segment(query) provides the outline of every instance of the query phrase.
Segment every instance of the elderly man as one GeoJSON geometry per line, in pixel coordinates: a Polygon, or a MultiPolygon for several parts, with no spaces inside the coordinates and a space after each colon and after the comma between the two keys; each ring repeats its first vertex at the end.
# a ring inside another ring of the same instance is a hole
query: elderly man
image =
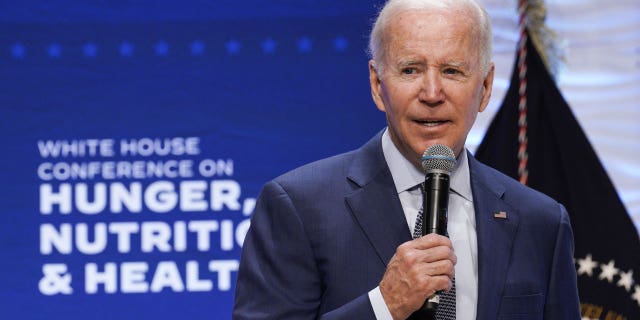
{"type": "Polygon", "coordinates": [[[233,317],[237,319],[399,319],[423,317],[422,306],[426,299],[440,292],[440,304],[435,313],[435,319],[580,319],[572,251],[573,239],[567,213],[562,205],[477,162],[464,148],[466,137],[478,113],[484,110],[491,95],[494,67],[491,61],[491,28],[487,13],[472,0],[389,0],[381,11],[371,32],[369,72],[372,96],[377,107],[386,114],[388,127],[359,149],[298,168],[266,184],[261,193],[244,246],[238,278],[233,317]],[[431,234],[411,240],[422,197],[418,185],[425,180],[419,160],[424,150],[438,142],[454,150],[457,162],[451,176],[448,237],[431,234]]]}

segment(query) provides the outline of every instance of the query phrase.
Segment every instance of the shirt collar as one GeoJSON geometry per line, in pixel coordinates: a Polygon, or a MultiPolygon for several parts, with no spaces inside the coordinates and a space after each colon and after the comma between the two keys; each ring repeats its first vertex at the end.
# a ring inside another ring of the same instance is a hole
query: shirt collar
{"type": "MultiPolygon", "coordinates": [[[[417,168],[403,156],[392,141],[387,128],[382,136],[382,147],[385,160],[390,170],[396,189],[398,193],[414,188],[418,184],[423,183],[425,175],[422,171],[417,168]]],[[[450,187],[453,191],[469,201],[472,201],[472,194],[471,190],[469,168],[467,156],[465,148],[458,157],[451,176],[450,183],[450,187]]]]}

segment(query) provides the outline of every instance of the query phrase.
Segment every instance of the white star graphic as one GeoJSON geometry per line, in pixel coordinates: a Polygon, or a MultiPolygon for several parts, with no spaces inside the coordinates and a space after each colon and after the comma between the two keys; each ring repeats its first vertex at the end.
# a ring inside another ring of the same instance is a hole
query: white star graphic
{"type": "Polygon", "coordinates": [[[632,299],[636,301],[638,304],[639,307],[640,305],[640,285],[636,285],[634,288],[635,290],[633,296],[632,294],[632,299]]]}
{"type": "Polygon", "coordinates": [[[578,259],[579,268],[578,271],[578,275],[586,274],[589,276],[593,276],[593,270],[596,266],[597,268],[598,263],[592,260],[592,258],[591,254],[588,254],[585,259],[578,259]]]}
{"type": "Polygon", "coordinates": [[[598,278],[601,280],[606,279],[610,284],[613,280],[613,277],[619,273],[619,269],[615,268],[615,264],[614,260],[610,260],[608,264],[601,264],[600,266],[602,271],[598,278]]]}
{"type": "Polygon", "coordinates": [[[628,272],[620,272],[620,279],[617,283],[617,286],[622,287],[623,287],[628,291],[630,291],[632,286],[634,282],[633,277],[633,270],[629,270],[628,272]]]}

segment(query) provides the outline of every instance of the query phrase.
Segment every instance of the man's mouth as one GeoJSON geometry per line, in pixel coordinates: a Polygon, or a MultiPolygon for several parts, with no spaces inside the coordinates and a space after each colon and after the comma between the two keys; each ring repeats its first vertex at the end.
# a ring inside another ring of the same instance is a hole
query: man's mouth
{"type": "Polygon", "coordinates": [[[433,127],[441,125],[449,121],[445,120],[417,120],[416,122],[420,123],[422,125],[429,127],[433,127]]]}

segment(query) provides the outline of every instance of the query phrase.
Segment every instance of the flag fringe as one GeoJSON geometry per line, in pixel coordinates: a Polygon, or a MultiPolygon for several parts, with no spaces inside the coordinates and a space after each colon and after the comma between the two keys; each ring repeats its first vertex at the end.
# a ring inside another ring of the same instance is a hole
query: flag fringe
{"type": "Polygon", "coordinates": [[[560,40],[559,36],[545,24],[547,9],[544,0],[527,0],[525,7],[526,23],[529,35],[545,66],[554,79],[565,61],[565,45],[560,40]]]}

